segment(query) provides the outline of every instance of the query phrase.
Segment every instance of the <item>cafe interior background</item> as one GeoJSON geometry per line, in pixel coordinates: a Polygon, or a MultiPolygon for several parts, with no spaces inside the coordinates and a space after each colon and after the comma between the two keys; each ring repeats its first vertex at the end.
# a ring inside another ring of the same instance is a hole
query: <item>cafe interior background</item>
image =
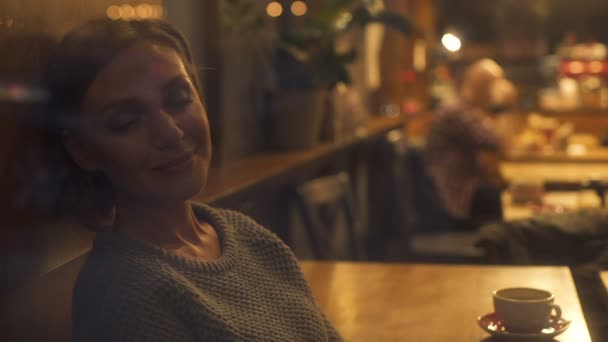
{"type": "Polygon", "coordinates": [[[409,148],[424,145],[426,129],[440,98],[453,95],[466,67],[480,58],[491,58],[501,65],[519,93],[517,103],[505,117],[515,132],[500,167],[510,186],[502,195],[505,220],[603,205],[603,182],[608,154],[608,63],[606,56],[608,3],[601,0],[570,1],[566,0],[362,0],[371,15],[387,9],[395,15],[368,22],[350,7],[354,1],[295,1],[227,0],[209,1],[5,0],[0,2],[0,215],[3,282],[0,291],[3,296],[82,254],[89,248],[94,235],[64,215],[53,205],[62,193],[51,185],[56,174],[49,169],[40,146],[42,129],[37,125],[46,95],[39,85],[49,47],[65,32],[85,19],[106,16],[118,21],[160,17],[177,26],[190,40],[203,85],[203,95],[213,135],[214,160],[207,189],[194,199],[244,212],[283,238],[299,258],[391,262],[485,263],[471,235],[435,240],[426,233],[421,212],[433,212],[438,205],[417,176],[416,161],[408,158],[409,148]],[[331,179],[334,183],[315,183],[327,193],[339,192],[343,197],[316,215],[310,211],[316,199],[313,181],[331,179]],[[556,192],[537,187],[556,178],[556,192]],[[305,65],[296,61],[303,53],[313,61],[305,65]],[[324,229],[329,238],[318,239],[316,228],[324,229]],[[347,207],[335,216],[327,215],[344,203],[347,207]]]}

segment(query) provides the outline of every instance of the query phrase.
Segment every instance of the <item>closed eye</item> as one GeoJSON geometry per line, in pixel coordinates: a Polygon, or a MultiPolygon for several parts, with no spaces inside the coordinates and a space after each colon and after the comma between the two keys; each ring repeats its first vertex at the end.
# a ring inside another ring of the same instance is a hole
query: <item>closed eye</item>
{"type": "Polygon", "coordinates": [[[126,130],[134,125],[138,122],[145,111],[144,107],[140,105],[128,105],[111,109],[113,110],[106,115],[106,127],[112,131],[121,132],[126,130]]]}
{"type": "Polygon", "coordinates": [[[191,85],[186,80],[182,78],[178,78],[167,87],[165,92],[165,96],[163,100],[163,105],[165,108],[179,111],[185,109],[193,102],[194,98],[194,94],[191,85]]]}

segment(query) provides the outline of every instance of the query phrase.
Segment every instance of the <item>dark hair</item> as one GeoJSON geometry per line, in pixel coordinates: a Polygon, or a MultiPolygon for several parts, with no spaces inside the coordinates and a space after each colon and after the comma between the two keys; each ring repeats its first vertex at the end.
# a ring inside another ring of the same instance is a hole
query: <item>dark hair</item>
{"type": "Polygon", "coordinates": [[[103,68],[122,52],[140,43],[149,42],[165,45],[175,50],[182,60],[200,96],[200,82],[194,67],[190,48],[184,36],[176,29],[166,22],[159,20],[130,21],[103,19],[97,19],[86,22],[67,33],[59,43],[50,58],[46,76],[47,88],[49,95],[48,111],[49,147],[55,150],[55,164],[60,154],[67,164],[61,174],[66,175],[63,182],[66,188],[60,208],[70,211],[76,208],[76,214],[82,218],[101,215],[105,216],[114,207],[114,193],[108,179],[102,173],[92,173],[82,170],[72,161],[63,145],[61,136],[65,131],[76,132],[79,120],[83,98],[87,90],[103,68]]]}
{"type": "Polygon", "coordinates": [[[56,115],[61,116],[78,114],[84,94],[102,69],[120,53],[135,45],[146,41],[162,44],[174,49],[182,59],[189,74],[200,94],[200,86],[198,77],[194,70],[192,57],[188,43],[182,34],[170,24],[161,20],[152,20],[130,21],[103,19],[97,19],[88,22],[68,32],[60,42],[50,60],[47,77],[50,100],[50,107],[56,115]]]}

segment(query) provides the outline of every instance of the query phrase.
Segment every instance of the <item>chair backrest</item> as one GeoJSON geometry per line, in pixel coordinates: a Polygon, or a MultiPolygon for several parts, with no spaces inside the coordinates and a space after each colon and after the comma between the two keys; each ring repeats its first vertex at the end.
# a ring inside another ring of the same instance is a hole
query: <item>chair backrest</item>
{"type": "Polygon", "coordinates": [[[350,177],[345,171],[337,174],[316,179],[298,186],[296,190],[296,201],[302,217],[315,257],[319,259],[336,259],[336,254],[332,247],[336,238],[342,238],[336,235],[336,224],[338,216],[342,212],[345,222],[348,255],[341,259],[360,259],[362,254],[358,243],[357,235],[359,222],[354,209],[354,197],[350,182],[350,177]]]}
{"type": "Polygon", "coordinates": [[[9,291],[1,296],[0,303],[0,341],[72,341],[72,292],[78,275],[88,255],[94,234],[85,228],[72,222],[58,222],[52,224],[40,225],[10,245],[3,261],[8,271],[6,275],[9,291]]]}
{"type": "Polygon", "coordinates": [[[376,201],[381,201],[381,205],[375,205],[374,209],[377,213],[373,223],[380,226],[374,226],[374,240],[381,241],[386,253],[387,244],[393,245],[397,243],[401,245],[407,245],[411,233],[408,229],[412,226],[408,222],[411,218],[407,209],[407,182],[405,168],[405,137],[401,129],[396,129],[387,133],[385,137],[378,142],[378,146],[374,152],[374,161],[381,161],[370,167],[370,177],[374,178],[374,184],[380,184],[377,188],[371,190],[376,201]]]}
{"type": "Polygon", "coordinates": [[[2,301],[2,325],[6,325],[2,330],[6,336],[1,340],[10,341],[72,341],[72,292],[78,275],[88,256],[87,252],[43,276],[36,281],[19,288],[2,301]]]}
{"type": "Polygon", "coordinates": [[[405,188],[408,216],[413,227],[411,230],[415,232],[436,232],[450,230],[452,225],[449,216],[440,199],[435,185],[430,176],[428,175],[424,156],[424,147],[411,145],[406,148],[404,159],[404,168],[406,176],[406,184],[405,188]]]}

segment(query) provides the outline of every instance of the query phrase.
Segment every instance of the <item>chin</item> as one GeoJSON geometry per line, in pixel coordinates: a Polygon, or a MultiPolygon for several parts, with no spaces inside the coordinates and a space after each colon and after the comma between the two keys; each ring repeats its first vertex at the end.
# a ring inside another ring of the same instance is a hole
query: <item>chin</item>
{"type": "Polygon", "coordinates": [[[143,198],[152,200],[155,202],[178,202],[190,200],[202,190],[206,183],[208,170],[206,162],[200,161],[193,165],[193,167],[187,170],[170,173],[160,174],[155,173],[150,176],[146,176],[144,183],[140,183],[140,189],[139,193],[144,194],[143,198]]]}
{"type": "Polygon", "coordinates": [[[201,191],[205,184],[206,179],[206,175],[197,174],[195,177],[186,177],[172,181],[168,181],[163,185],[164,191],[166,198],[171,198],[175,200],[185,201],[191,199],[201,191]]]}
{"type": "Polygon", "coordinates": [[[156,187],[152,191],[148,191],[147,199],[151,199],[155,202],[162,202],[167,203],[188,201],[201,191],[204,182],[201,180],[197,181],[190,181],[186,182],[182,181],[178,182],[171,182],[169,181],[163,184],[162,188],[156,187]]]}

